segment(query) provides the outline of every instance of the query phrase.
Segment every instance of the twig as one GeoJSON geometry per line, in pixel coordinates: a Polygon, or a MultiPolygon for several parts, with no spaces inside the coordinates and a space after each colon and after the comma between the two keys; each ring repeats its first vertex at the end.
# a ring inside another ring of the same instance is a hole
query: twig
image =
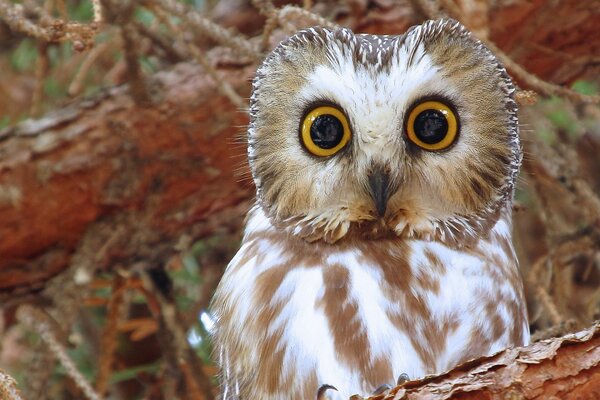
{"type": "MultiPolygon", "coordinates": [[[[600,103],[600,95],[585,95],[577,92],[569,88],[550,83],[541,79],[529,72],[515,61],[507,54],[485,37],[478,37],[496,56],[505,67],[517,78],[536,91],[544,95],[549,96],[555,95],[564,97],[577,102],[589,103],[596,104],[600,103]]],[[[422,10],[428,17],[433,19],[445,16],[446,10],[453,18],[460,19],[462,11],[452,2],[448,0],[416,0],[422,10]]]]}
{"type": "Polygon", "coordinates": [[[200,64],[213,80],[216,84],[219,91],[231,101],[236,106],[241,109],[246,107],[244,100],[235,91],[228,82],[220,78],[217,72],[210,63],[208,59],[192,44],[185,40],[184,32],[177,26],[173,24],[163,10],[154,6],[149,7],[155,14],[159,20],[169,28],[176,35],[177,39],[185,45],[188,51],[196,61],[200,64]]]}
{"type": "Polygon", "coordinates": [[[0,370],[0,398],[7,400],[22,400],[22,399],[18,390],[16,387],[16,381],[9,375],[4,372],[5,371],[0,370]]]}
{"type": "Polygon", "coordinates": [[[531,343],[536,342],[540,340],[550,339],[550,338],[562,336],[566,334],[575,330],[577,326],[577,321],[570,319],[556,325],[553,325],[545,329],[536,331],[531,337],[531,343]]]}
{"type": "Polygon", "coordinates": [[[100,0],[92,0],[93,11],[94,15],[94,22],[99,23],[103,22],[102,8],[100,2],[100,0]]]}
{"type": "MultiPolygon", "coordinates": [[[[460,16],[464,14],[464,10],[462,9],[451,0],[436,0],[437,6],[440,13],[448,13],[451,17],[456,19],[460,17],[460,16]]],[[[465,0],[464,3],[468,3],[465,0]]],[[[470,22],[472,21],[467,21],[470,22]]]]}
{"type": "Polygon", "coordinates": [[[50,326],[48,318],[42,311],[29,305],[21,305],[17,311],[16,315],[18,321],[36,331],[60,363],[65,369],[67,375],[71,377],[75,383],[82,391],[87,399],[92,400],[101,400],[102,398],[92,387],[85,377],[81,374],[67,353],[65,348],[58,341],[50,326]]]}
{"type": "Polygon", "coordinates": [[[37,56],[35,72],[35,84],[32,97],[31,112],[32,115],[37,116],[41,110],[41,104],[44,93],[44,84],[49,70],[48,49],[48,42],[39,41],[37,47],[37,56]]]}
{"type": "Polygon", "coordinates": [[[173,303],[165,298],[161,293],[160,289],[155,286],[154,282],[145,270],[140,269],[143,283],[147,291],[154,293],[160,305],[160,314],[161,326],[164,322],[164,327],[169,331],[172,336],[172,343],[179,365],[180,370],[185,372],[187,368],[191,369],[191,374],[183,374],[186,381],[186,386],[193,391],[195,387],[199,387],[207,400],[213,400],[211,379],[206,375],[199,359],[187,340],[185,330],[181,325],[182,319],[173,303]],[[188,381],[188,379],[193,379],[193,381],[188,381]]]}
{"type": "Polygon", "coordinates": [[[119,274],[116,274],[113,280],[112,293],[107,309],[106,324],[103,333],[100,347],[101,351],[98,364],[98,374],[96,380],[96,390],[99,395],[104,396],[106,392],[114,358],[114,354],[117,344],[117,338],[119,323],[122,318],[127,305],[125,293],[127,286],[126,280],[122,278],[119,274]]]}
{"type": "Polygon", "coordinates": [[[24,386],[25,397],[30,399],[45,400],[48,398],[48,390],[47,390],[52,372],[52,368],[48,368],[49,365],[53,365],[54,359],[53,355],[48,350],[46,345],[42,342],[38,342],[30,348],[31,353],[27,360],[28,372],[25,377],[24,386]]]}
{"type": "Polygon", "coordinates": [[[336,28],[340,26],[319,15],[299,7],[290,5],[287,5],[279,11],[279,19],[282,24],[288,23],[292,28],[293,31],[306,26],[317,25],[329,28],[336,28]],[[303,24],[300,22],[308,22],[308,24],[303,24]]]}
{"type": "Polygon", "coordinates": [[[84,83],[84,81],[90,69],[94,64],[98,57],[108,49],[109,49],[112,43],[109,41],[105,41],[100,44],[90,51],[82,62],[77,72],[68,88],[68,94],[71,96],[75,96],[79,94],[82,90],[84,83]]]}
{"type": "MultiPolygon", "coordinates": [[[[66,19],[64,20],[68,19],[68,11],[64,0],[56,0],[54,5],[58,11],[61,18],[66,19]]],[[[49,12],[51,11],[49,10],[48,10],[49,12]]]]}
{"type": "Polygon", "coordinates": [[[139,59],[140,49],[140,41],[134,23],[134,13],[137,2],[132,0],[125,1],[109,0],[100,0],[106,12],[105,18],[108,22],[119,26],[123,43],[123,47],[124,58],[126,65],[126,77],[129,84],[131,94],[136,104],[141,105],[151,104],[151,99],[148,90],[146,80],[141,67],[139,59]]]}
{"type": "Polygon", "coordinates": [[[193,29],[219,43],[232,49],[242,55],[248,56],[255,60],[262,59],[262,54],[257,50],[256,46],[239,34],[235,34],[208,19],[195,10],[181,2],[174,0],[143,0],[143,3],[149,7],[160,8],[167,12],[180,18],[191,26],[193,29]]]}
{"type": "Polygon", "coordinates": [[[459,7],[453,0],[441,0],[442,8],[448,10],[452,17],[456,19],[463,15],[469,26],[476,36],[483,39],[488,39],[489,35],[489,9],[490,5],[487,0],[462,0],[459,7]]]}
{"type": "Polygon", "coordinates": [[[138,21],[132,21],[135,27],[140,35],[149,39],[152,45],[164,52],[162,56],[170,62],[174,63],[186,60],[187,56],[184,51],[172,43],[172,37],[166,37],[155,30],[150,28],[138,21]]]}
{"type": "Polygon", "coordinates": [[[434,0],[416,0],[418,5],[421,10],[428,18],[433,19],[439,18],[443,16],[439,2],[440,1],[434,0]]]}
{"type": "Polygon", "coordinates": [[[555,254],[552,250],[551,252],[538,260],[534,264],[530,269],[527,275],[527,279],[529,286],[533,287],[537,298],[549,315],[552,321],[552,325],[556,325],[562,323],[564,319],[561,315],[552,297],[545,288],[546,285],[542,282],[542,277],[546,276],[551,277],[553,273],[553,259],[555,254]],[[547,267],[547,274],[543,274],[542,271],[543,267],[547,267]]]}
{"type": "Polygon", "coordinates": [[[275,12],[276,8],[271,0],[252,0],[251,2],[253,6],[259,10],[261,14],[262,14],[267,17],[272,15],[276,13],[275,12]]]}
{"type": "Polygon", "coordinates": [[[269,48],[269,44],[271,36],[274,31],[279,25],[279,19],[278,14],[269,15],[266,20],[263,28],[263,32],[261,42],[261,51],[265,51],[269,48]]]}
{"type": "Polygon", "coordinates": [[[121,28],[121,34],[123,41],[123,50],[127,67],[126,74],[130,87],[132,96],[137,104],[142,105],[150,103],[150,98],[145,78],[141,68],[137,49],[138,43],[136,31],[132,24],[128,23],[121,28]]]}
{"type": "Polygon", "coordinates": [[[549,96],[554,95],[564,97],[576,102],[600,104],[600,95],[585,95],[577,92],[569,88],[547,82],[530,73],[524,68],[513,60],[505,53],[501,50],[491,41],[483,41],[486,45],[497,57],[511,73],[528,86],[540,93],[549,96]]]}
{"type": "Polygon", "coordinates": [[[538,96],[536,92],[531,90],[518,90],[515,95],[515,99],[519,105],[526,106],[532,105],[536,103],[538,99],[538,96]]]}
{"type": "Polygon", "coordinates": [[[39,7],[35,7],[31,11],[39,16],[39,24],[34,23],[27,18],[23,5],[19,4],[14,4],[6,0],[0,0],[0,18],[13,30],[47,42],[58,42],[69,41],[73,43],[73,48],[77,51],[82,51],[87,49],[93,47],[93,41],[97,31],[98,26],[96,23],[86,24],[75,22],[65,22],[59,19],[52,18],[46,11],[39,7]]]}
{"type": "Polygon", "coordinates": [[[49,41],[50,37],[47,31],[43,28],[33,23],[26,18],[23,5],[19,4],[14,4],[6,0],[0,0],[0,17],[13,31],[20,32],[32,37],[49,41]]]}
{"type": "Polygon", "coordinates": [[[279,24],[279,18],[278,13],[276,8],[271,0],[252,0],[253,6],[258,9],[261,14],[266,17],[265,23],[263,27],[263,32],[261,42],[261,50],[264,51],[268,49],[269,45],[269,41],[272,34],[279,24]]]}
{"type": "Polygon", "coordinates": [[[558,310],[555,303],[552,298],[546,290],[540,285],[536,285],[535,291],[537,298],[541,303],[544,307],[548,313],[552,321],[553,325],[557,325],[563,323],[564,319],[558,310]]]}

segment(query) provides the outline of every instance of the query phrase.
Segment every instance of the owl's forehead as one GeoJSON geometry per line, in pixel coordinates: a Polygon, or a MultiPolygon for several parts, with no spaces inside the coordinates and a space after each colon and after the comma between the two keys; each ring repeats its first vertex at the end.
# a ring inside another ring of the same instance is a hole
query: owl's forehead
{"type": "Polygon", "coordinates": [[[351,59],[353,63],[360,64],[373,70],[389,68],[392,60],[404,46],[414,44],[422,34],[419,29],[415,29],[402,35],[384,35],[356,34],[346,27],[335,30],[328,30],[320,28],[310,28],[296,34],[289,42],[290,47],[297,46],[307,48],[314,46],[312,50],[321,50],[325,52],[325,57],[334,63],[341,59],[351,59]]]}
{"type": "Polygon", "coordinates": [[[324,49],[325,55],[322,62],[318,63],[307,71],[299,96],[302,103],[309,103],[315,101],[328,101],[340,105],[354,122],[363,126],[367,134],[371,131],[383,132],[393,119],[400,116],[416,99],[426,96],[441,95],[452,98],[456,92],[451,81],[444,78],[439,67],[420,41],[397,36],[353,35],[346,40],[338,35],[334,40],[328,41],[324,49]]]}

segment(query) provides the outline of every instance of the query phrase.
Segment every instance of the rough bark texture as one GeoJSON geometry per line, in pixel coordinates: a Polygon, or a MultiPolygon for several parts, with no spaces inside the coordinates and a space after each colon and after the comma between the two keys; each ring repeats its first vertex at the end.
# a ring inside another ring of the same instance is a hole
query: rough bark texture
{"type": "Polygon", "coordinates": [[[600,0],[584,1],[549,1],[545,0],[519,1],[504,0],[497,2],[489,14],[490,38],[494,42],[518,63],[541,78],[559,84],[567,84],[582,76],[594,77],[600,73],[600,30],[598,26],[598,19],[600,15],[600,0]]]}
{"type": "MultiPolygon", "coordinates": [[[[163,261],[174,251],[173,246],[186,232],[191,239],[202,236],[202,221],[224,209],[238,205],[251,196],[250,185],[240,183],[234,172],[243,165],[244,147],[233,143],[247,121],[245,113],[238,111],[222,96],[216,95],[208,77],[198,67],[183,63],[172,70],[155,76],[150,84],[159,98],[154,106],[136,107],[126,87],[114,88],[93,99],[81,101],[34,121],[29,121],[2,133],[0,141],[0,277],[0,291],[22,286],[35,287],[65,268],[85,233],[103,238],[89,250],[98,252],[97,263],[105,267],[117,260],[143,259],[151,264],[163,261]]],[[[240,68],[223,72],[223,77],[247,95],[247,81],[253,68],[240,68]]]]}
{"type": "MultiPolygon", "coordinates": [[[[0,298],[41,288],[47,280],[67,268],[76,252],[86,252],[87,260],[103,267],[143,260],[151,264],[161,264],[174,252],[176,244],[197,239],[223,225],[238,229],[252,193],[252,184],[241,182],[235,171],[245,165],[243,144],[234,144],[248,117],[216,91],[214,84],[201,68],[183,63],[150,79],[154,102],[146,106],[135,105],[126,86],[111,89],[92,99],[81,100],[37,120],[30,120],[0,133],[0,298]],[[238,206],[224,221],[219,211],[238,206]]],[[[499,1],[485,15],[490,27],[489,37],[540,77],[563,83],[597,70],[600,41],[596,26],[600,11],[599,2],[537,1],[499,1]]],[[[327,11],[340,22],[358,31],[380,33],[400,33],[423,18],[416,7],[408,2],[373,1],[361,8],[327,11]]],[[[219,67],[221,76],[244,96],[249,95],[249,82],[256,65],[229,64],[219,67]]],[[[238,24],[249,23],[249,18],[238,24]]]]}
{"type": "Polygon", "coordinates": [[[451,399],[470,400],[559,400],[594,400],[600,398],[600,323],[587,330],[559,338],[537,342],[527,347],[506,350],[490,357],[486,357],[466,363],[445,374],[416,381],[412,381],[391,390],[388,394],[371,397],[370,400],[447,400],[451,399]]]}

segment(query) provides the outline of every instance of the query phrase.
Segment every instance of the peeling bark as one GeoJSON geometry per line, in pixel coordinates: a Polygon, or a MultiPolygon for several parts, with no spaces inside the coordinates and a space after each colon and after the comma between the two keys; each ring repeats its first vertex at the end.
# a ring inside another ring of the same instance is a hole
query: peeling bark
{"type": "Polygon", "coordinates": [[[387,394],[372,397],[368,400],[449,400],[453,399],[468,400],[508,400],[594,400],[600,398],[600,322],[588,329],[574,334],[534,343],[526,347],[505,350],[495,355],[471,361],[441,375],[408,382],[393,389],[387,394]]]}
{"type": "Polygon", "coordinates": [[[600,16],[600,0],[580,1],[575,0],[563,1],[552,1],[544,0],[522,1],[504,0],[496,2],[490,12],[489,20],[492,40],[518,63],[541,78],[559,84],[568,84],[582,76],[597,77],[600,72],[600,31],[597,20],[600,16]]]}
{"type": "MultiPolygon", "coordinates": [[[[148,107],[136,106],[125,87],[111,89],[93,99],[81,101],[36,120],[30,120],[0,134],[0,291],[23,286],[35,286],[64,269],[83,235],[97,221],[118,216],[113,232],[123,231],[98,262],[103,267],[117,260],[138,259],[146,248],[150,263],[164,261],[183,234],[194,235],[195,225],[220,211],[244,203],[251,195],[251,185],[242,183],[235,172],[244,166],[245,148],[232,144],[247,121],[246,113],[237,111],[223,96],[215,95],[214,86],[198,67],[181,63],[171,71],[158,74],[152,79],[151,88],[162,97],[148,107]]],[[[222,73],[223,78],[247,95],[247,82],[254,68],[241,67],[222,73]]]]}

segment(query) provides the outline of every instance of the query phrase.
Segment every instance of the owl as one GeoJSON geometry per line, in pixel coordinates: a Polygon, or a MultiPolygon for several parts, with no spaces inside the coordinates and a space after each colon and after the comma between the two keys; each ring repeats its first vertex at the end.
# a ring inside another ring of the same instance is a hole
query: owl
{"type": "Polygon", "coordinates": [[[256,202],[248,213],[242,245],[228,266],[214,296],[212,310],[216,318],[215,346],[222,377],[222,399],[286,400],[323,398],[347,398],[353,394],[368,395],[384,384],[393,384],[402,373],[414,378],[445,372],[458,364],[508,347],[528,344],[529,332],[523,286],[511,237],[511,213],[516,176],[522,159],[513,82],[495,56],[455,20],[428,21],[397,37],[354,34],[351,30],[315,27],[298,32],[277,46],[259,68],[253,83],[248,134],[248,158],[256,188],[256,202]]]}

